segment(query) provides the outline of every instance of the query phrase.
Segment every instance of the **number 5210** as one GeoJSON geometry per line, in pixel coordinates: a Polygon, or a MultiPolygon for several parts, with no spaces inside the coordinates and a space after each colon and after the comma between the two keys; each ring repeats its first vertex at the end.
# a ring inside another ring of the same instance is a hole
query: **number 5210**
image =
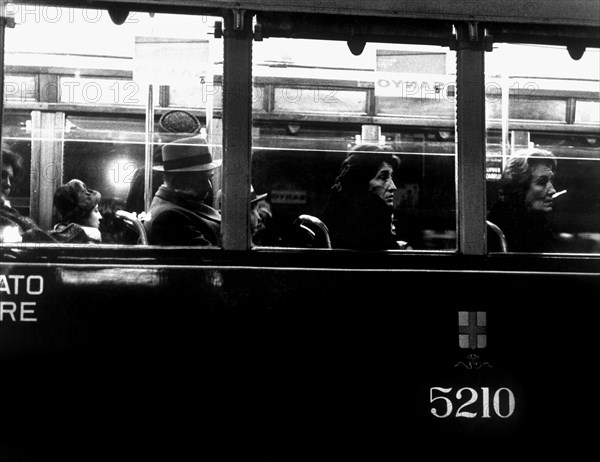
{"type": "Polygon", "coordinates": [[[481,418],[490,418],[494,415],[503,418],[507,418],[511,416],[515,409],[515,400],[513,392],[508,388],[500,388],[493,393],[492,402],[492,407],[490,407],[490,392],[489,387],[480,387],[481,393],[481,400],[479,399],[480,395],[476,389],[468,387],[464,387],[457,390],[454,396],[444,396],[451,394],[453,388],[430,387],[430,403],[436,402],[430,410],[433,415],[438,418],[445,418],[451,416],[453,412],[455,404],[460,406],[456,409],[455,417],[474,418],[478,416],[481,410],[481,418]],[[464,393],[466,401],[462,402],[464,393]],[[452,402],[455,395],[457,401],[452,402]]]}

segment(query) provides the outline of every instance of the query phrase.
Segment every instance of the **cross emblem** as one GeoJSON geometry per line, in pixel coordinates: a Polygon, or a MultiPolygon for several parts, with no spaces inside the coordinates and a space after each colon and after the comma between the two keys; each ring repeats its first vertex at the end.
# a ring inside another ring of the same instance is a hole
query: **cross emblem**
{"type": "Polygon", "coordinates": [[[459,346],[462,348],[479,349],[487,347],[487,340],[486,327],[487,325],[486,312],[475,312],[459,311],[458,314],[459,338],[459,346]]]}

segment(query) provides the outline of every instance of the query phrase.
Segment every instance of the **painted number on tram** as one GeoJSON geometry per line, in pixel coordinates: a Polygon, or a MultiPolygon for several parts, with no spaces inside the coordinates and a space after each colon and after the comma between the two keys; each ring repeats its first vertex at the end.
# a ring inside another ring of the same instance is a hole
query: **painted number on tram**
{"type": "Polygon", "coordinates": [[[513,392],[508,388],[503,387],[496,390],[491,397],[490,403],[490,391],[489,387],[480,387],[479,393],[475,388],[466,387],[460,388],[453,395],[452,388],[430,387],[430,403],[433,405],[430,410],[433,415],[438,418],[456,417],[457,418],[477,418],[475,417],[488,418],[496,417],[503,418],[508,418],[514,413],[515,407],[515,398],[513,392]]]}

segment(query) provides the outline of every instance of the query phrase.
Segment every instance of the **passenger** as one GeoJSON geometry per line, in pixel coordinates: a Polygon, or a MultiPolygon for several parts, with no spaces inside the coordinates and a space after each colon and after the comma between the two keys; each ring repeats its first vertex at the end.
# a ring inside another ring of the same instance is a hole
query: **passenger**
{"type": "Polygon", "coordinates": [[[393,178],[394,171],[400,166],[400,159],[391,153],[388,148],[365,144],[356,146],[351,149],[341,166],[340,172],[331,190],[331,194],[324,212],[323,221],[329,230],[332,247],[337,248],[367,249],[371,250],[384,249],[406,249],[406,243],[399,241],[395,234],[393,220],[393,204],[396,187],[393,178]]]}
{"type": "Polygon", "coordinates": [[[21,215],[19,211],[11,207],[2,194],[0,194],[0,216],[4,227],[11,228],[4,230],[7,234],[5,242],[33,242],[37,243],[48,242],[58,242],[49,233],[41,228],[30,218],[21,215]],[[16,230],[20,236],[20,240],[16,240],[14,233],[16,230]]]}
{"type": "Polygon", "coordinates": [[[60,242],[75,243],[101,243],[101,235],[99,227],[102,216],[99,211],[98,204],[102,195],[97,191],[88,189],[84,183],[77,179],[73,179],[59,187],[54,194],[54,205],[59,217],[59,221],[54,227],[50,234],[60,242]]]}
{"type": "Polygon", "coordinates": [[[14,152],[3,141],[2,146],[2,175],[1,192],[4,198],[5,205],[10,206],[10,203],[8,198],[10,195],[14,179],[20,172],[22,165],[22,160],[21,156],[14,152]]]}
{"type": "MultiPolygon", "coordinates": [[[[144,194],[145,188],[145,167],[139,167],[133,174],[128,195],[126,201],[125,210],[139,214],[145,210],[145,198],[144,194]]],[[[163,178],[161,172],[154,170],[152,172],[152,198],[162,183],[163,178]]],[[[158,165],[161,160],[161,146],[158,146],[155,150],[153,156],[153,165],[158,165]]]]}
{"type": "Polygon", "coordinates": [[[213,160],[205,140],[200,135],[175,141],[162,146],[162,165],[153,168],[163,172],[164,180],[154,197],[144,224],[148,234],[149,243],[156,245],[204,246],[209,245],[220,246],[221,216],[219,212],[206,204],[205,200],[212,195],[212,185],[211,180],[217,167],[221,165],[221,160],[213,160]]]}
{"type": "Polygon", "coordinates": [[[273,215],[270,203],[267,200],[268,193],[257,195],[252,187],[251,194],[251,198],[250,202],[251,206],[251,213],[250,217],[251,225],[251,231],[252,241],[254,245],[268,245],[269,241],[268,235],[269,225],[273,215]]]}
{"type": "Polygon", "coordinates": [[[137,233],[127,226],[127,224],[120,218],[115,215],[118,210],[125,210],[125,201],[118,198],[106,198],[102,197],[99,202],[98,206],[102,219],[100,223],[99,228],[101,234],[102,242],[106,244],[123,244],[132,245],[137,243],[138,237],[137,233]]]}
{"type": "MultiPolygon", "coordinates": [[[[252,243],[255,245],[265,245],[265,238],[269,222],[272,218],[272,212],[270,203],[266,200],[268,193],[257,195],[252,185],[251,184],[250,213],[250,230],[252,238],[252,243]]],[[[218,190],[216,194],[215,204],[218,210],[221,211],[222,201],[222,190],[218,190]]]]}
{"type": "MultiPolygon", "coordinates": [[[[161,162],[162,147],[165,143],[174,141],[180,138],[187,138],[199,133],[201,126],[200,121],[192,114],[183,110],[173,110],[167,112],[162,115],[159,121],[158,131],[160,138],[159,142],[155,147],[153,155],[153,164],[156,165],[161,162]]],[[[140,167],[134,173],[126,202],[125,210],[139,214],[145,210],[145,201],[144,197],[145,185],[145,167],[140,167]]],[[[162,183],[163,179],[161,172],[153,169],[152,176],[152,192],[151,197],[153,197],[162,183]]]]}
{"type": "MultiPolygon", "coordinates": [[[[488,220],[500,227],[506,238],[508,251],[515,252],[557,252],[557,243],[552,226],[553,196],[556,192],[553,183],[557,162],[553,154],[549,151],[538,149],[526,149],[514,153],[509,159],[504,168],[500,182],[500,188],[498,201],[493,207],[488,215],[488,220]]],[[[490,241],[490,250],[494,250],[492,246],[490,241]]]]}
{"type": "Polygon", "coordinates": [[[5,143],[2,143],[2,188],[0,192],[0,217],[3,224],[1,242],[56,242],[56,240],[46,231],[39,227],[35,221],[28,217],[24,216],[16,209],[12,207],[9,198],[14,182],[14,178],[18,176],[22,166],[22,160],[20,156],[12,151],[5,143]]]}
{"type": "Polygon", "coordinates": [[[0,212],[0,243],[15,243],[22,242],[22,231],[18,224],[0,212]]]}

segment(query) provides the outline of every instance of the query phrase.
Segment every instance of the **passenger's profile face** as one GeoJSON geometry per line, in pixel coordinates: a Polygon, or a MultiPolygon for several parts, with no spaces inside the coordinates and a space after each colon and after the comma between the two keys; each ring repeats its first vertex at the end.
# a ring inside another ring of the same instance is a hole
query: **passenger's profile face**
{"type": "Polygon", "coordinates": [[[393,206],[394,192],[397,188],[393,180],[393,170],[390,164],[383,162],[376,174],[369,182],[369,193],[373,194],[383,200],[389,207],[393,206]]]}
{"type": "Polygon", "coordinates": [[[528,210],[535,210],[547,213],[553,211],[553,201],[552,196],[556,191],[552,183],[554,178],[554,174],[550,167],[543,165],[537,165],[533,168],[532,175],[532,180],[525,197],[525,205],[528,210]]]}
{"type": "Polygon", "coordinates": [[[251,229],[252,235],[254,235],[261,230],[265,229],[268,221],[272,215],[270,207],[268,203],[264,201],[259,201],[251,205],[251,229]]]}
{"type": "Polygon", "coordinates": [[[2,194],[8,197],[11,191],[12,183],[14,176],[14,171],[12,165],[6,164],[2,164],[2,194]]]}
{"type": "Polygon", "coordinates": [[[99,228],[100,222],[102,218],[102,216],[97,205],[96,205],[92,211],[90,213],[83,226],[87,226],[95,228],[99,228]]]}

